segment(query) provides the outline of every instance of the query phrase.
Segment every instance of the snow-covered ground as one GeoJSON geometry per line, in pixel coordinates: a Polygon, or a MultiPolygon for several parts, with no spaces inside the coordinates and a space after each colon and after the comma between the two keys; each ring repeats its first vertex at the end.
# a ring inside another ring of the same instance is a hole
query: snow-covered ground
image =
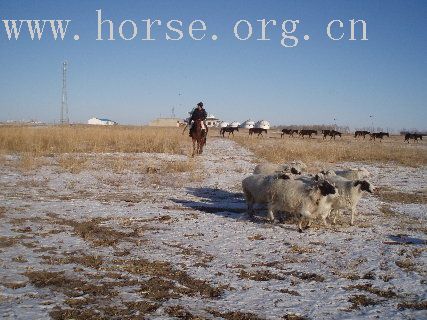
{"type": "MultiPolygon", "coordinates": [[[[427,168],[413,168],[385,165],[363,164],[372,174],[371,180],[380,190],[379,194],[362,198],[354,226],[349,226],[349,216],[344,215],[336,226],[326,228],[318,223],[300,235],[294,224],[274,225],[265,221],[265,212],[261,210],[259,219],[250,222],[245,215],[245,204],[240,186],[243,178],[251,173],[257,161],[254,155],[228,139],[210,139],[203,155],[197,158],[196,170],[166,173],[161,170],[122,170],[115,172],[106,167],[72,173],[59,169],[55,157],[47,158],[44,166],[29,172],[18,170],[16,157],[6,156],[0,164],[0,314],[6,319],[44,319],[50,317],[58,319],[171,319],[357,319],[361,318],[414,319],[427,318],[426,204],[427,168]]],[[[131,162],[155,166],[163,161],[185,161],[187,156],[156,154],[136,154],[131,162]]],[[[94,162],[103,157],[124,157],[120,154],[100,155],[89,155],[94,162]]],[[[336,167],[356,167],[362,164],[345,163],[336,167]]]]}

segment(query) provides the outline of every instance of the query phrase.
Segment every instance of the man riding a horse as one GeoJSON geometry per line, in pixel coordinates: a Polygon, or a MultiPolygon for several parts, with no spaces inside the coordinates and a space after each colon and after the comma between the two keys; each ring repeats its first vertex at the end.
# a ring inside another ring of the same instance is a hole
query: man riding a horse
{"type": "MultiPolygon", "coordinates": [[[[196,107],[191,113],[191,116],[189,120],[190,128],[189,135],[192,139],[193,145],[193,152],[192,156],[198,154],[202,154],[204,145],[206,144],[206,139],[208,131],[208,128],[204,120],[207,118],[207,113],[203,107],[203,103],[199,102],[196,107]]],[[[183,132],[184,134],[185,127],[183,132]]]]}
{"type": "Polygon", "coordinates": [[[203,107],[203,102],[199,102],[196,107],[192,112],[191,116],[189,120],[190,125],[189,136],[191,137],[194,130],[196,121],[202,121],[203,125],[201,130],[204,130],[206,134],[208,130],[205,121],[207,117],[207,113],[205,109],[203,107]]]}

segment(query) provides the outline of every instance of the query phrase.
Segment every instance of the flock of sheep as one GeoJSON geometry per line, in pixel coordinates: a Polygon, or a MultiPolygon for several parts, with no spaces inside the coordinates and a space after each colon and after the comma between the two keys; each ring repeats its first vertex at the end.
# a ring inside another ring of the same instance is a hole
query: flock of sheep
{"type": "Polygon", "coordinates": [[[315,175],[303,174],[306,170],[306,165],[299,160],[288,164],[277,165],[268,163],[263,163],[256,166],[253,174],[242,181],[242,187],[246,199],[248,214],[252,219],[255,212],[254,204],[267,204],[268,220],[275,222],[275,214],[280,211],[290,214],[297,218],[299,231],[302,232],[304,222],[308,228],[314,218],[321,217],[326,227],[328,225],[327,218],[332,219],[334,224],[341,210],[351,210],[351,225],[353,225],[356,207],[364,192],[374,193],[374,186],[366,180],[371,175],[366,169],[362,168],[334,171],[330,170],[322,171],[315,175]]]}

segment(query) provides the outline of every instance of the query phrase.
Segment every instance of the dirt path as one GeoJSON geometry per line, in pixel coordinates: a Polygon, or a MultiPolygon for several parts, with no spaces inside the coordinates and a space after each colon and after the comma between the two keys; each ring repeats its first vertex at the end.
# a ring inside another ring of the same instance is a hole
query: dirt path
{"type": "MultiPolygon", "coordinates": [[[[303,234],[298,233],[294,225],[274,226],[262,220],[251,222],[244,217],[245,206],[240,187],[241,180],[253,170],[256,158],[230,139],[210,139],[203,155],[197,158],[196,170],[170,173],[153,170],[139,171],[84,170],[78,173],[59,171],[57,166],[48,163],[34,171],[22,173],[15,167],[16,158],[10,157],[1,165],[0,184],[0,312],[6,319],[63,318],[86,319],[165,319],[169,318],[194,319],[297,319],[303,317],[313,319],[357,319],[361,317],[400,319],[422,317],[426,308],[426,233],[425,170],[387,166],[367,166],[373,174],[372,180],[384,190],[381,197],[366,197],[361,201],[355,227],[349,226],[347,216],[343,217],[338,226],[328,229],[317,225],[303,234]]],[[[132,161],[147,168],[163,161],[187,161],[185,156],[138,154],[132,161]]]]}

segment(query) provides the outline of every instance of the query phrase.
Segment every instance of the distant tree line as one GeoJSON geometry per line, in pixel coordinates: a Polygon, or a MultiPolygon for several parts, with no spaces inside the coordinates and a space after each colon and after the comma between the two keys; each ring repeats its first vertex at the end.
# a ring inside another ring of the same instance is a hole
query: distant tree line
{"type": "Polygon", "coordinates": [[[400,132],[401,135],[404,135],[408,133],[415,133],[420,134],[425,136],[426,134],[427,136],[427,131],[420,131],[416,129],[408,130],[405,128],[403,128],[400,132]]]}

